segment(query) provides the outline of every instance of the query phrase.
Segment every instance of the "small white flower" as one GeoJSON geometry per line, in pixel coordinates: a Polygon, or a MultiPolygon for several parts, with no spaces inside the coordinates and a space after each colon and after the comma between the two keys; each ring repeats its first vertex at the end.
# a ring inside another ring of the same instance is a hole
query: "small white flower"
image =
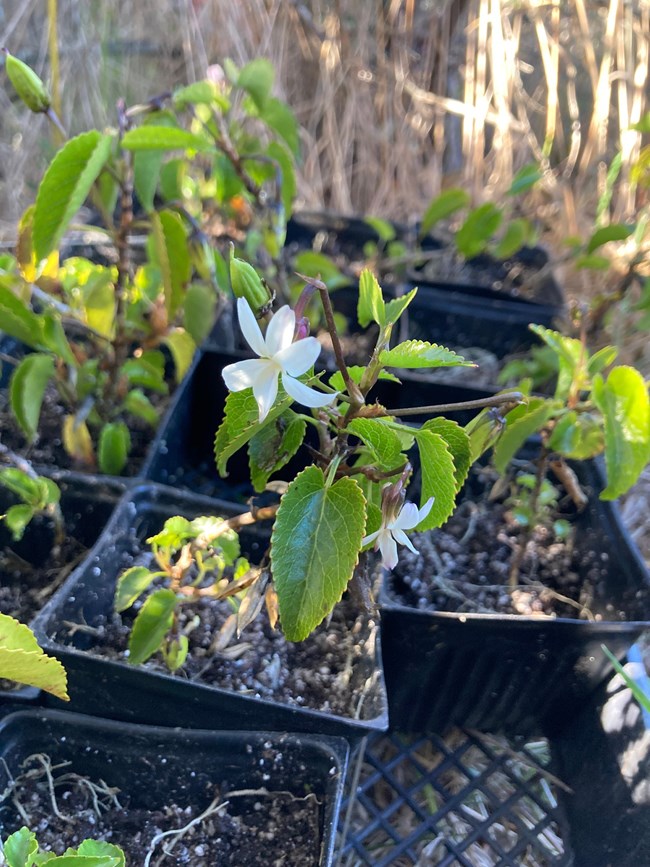
{"type": "Polygon", "coordinates": [[[248,359],[228,365],[222,370],[222,375],[228,389],[234,393],[251,387],[259,408],[259,422],[264,421],[275,401],[278,390],[278,378],[281,374],[283,388],[296,402],[309,407],[327,406],[336,398],[335,394],[328,395],[307,386],[296,378],[307,372],[313,365],[318,357],[321,347],[316,337],[306,337],[293,343],[295,324],[295,312],[288,306],[282,306],[270,320],[264,337],[248,301],[240,296],[237,301],[237,309],[240,328],[251,349],[258,355],[259,359],[248,359]]]}
{"type": "Polygon", "coordinates": [[[415,548],[404,531],[413,529],[430,513],[435,497],[431,497],[419,510],[414,503],[406,502],[395,518],[389,519],[383,518],[380,529],[362,539],[362,547],[376,540],[375,545],[375,550],[379,549],[381,553],[382,563],[385,568],[392,570],[397,564],[398,560],[397,543],[407,547],[415,554],[419,553],[415,548]]]}

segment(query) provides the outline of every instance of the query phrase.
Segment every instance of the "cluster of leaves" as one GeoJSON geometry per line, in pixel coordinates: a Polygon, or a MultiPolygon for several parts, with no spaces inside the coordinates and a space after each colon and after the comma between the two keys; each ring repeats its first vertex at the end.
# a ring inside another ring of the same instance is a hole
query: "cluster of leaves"
{"type": "Polygon", "coordinates": [[[14,541],[21,541],[26,528],[36,514],[45,514],[52,518],[57,529],[57,536],[61,535],[63,531],[63,519],[59,505],[61,494],[59,487],[54,481],[46,477],[31,474],[19,468],[10,467],[0,470],[0,485],[6,488],[19,498],[21,502],[11,505],[4,515],[0,516],[0,520],[4,520],[13,537],[14,541]]]}
{"type": "Polygon", "coordinates": [[[294,164],[298,149],[297,125],[289,109],[272,95],[273,69],[269,61],[257,60],[240,70],[227,63],[228,80],[198,82],[147,104],[119,110],[118,130],[91,130],[67,141],[56,153],[39,186],[35,202],[20,221],[16,255],[0,259],[0,330],[21,342],[29,350],[15,367],[10,384],[11,408],[28,442],[36,440],[46,388],[52,384],[64,409],[61,436],[66,451],[77,465],[119,475],[125,467],[131,447],[129,424],[134,417],[155,428],[159,417],[159,405],[169,391],[167,358],[171,357],[176,381],[186,373],[197,345],[207,336],[221,292],[229,290],[226,260],[212,244],[209,233],[217,210],[226,223],[238,207],[247,210],[247,244],[252,254],[264,249],[266,259],[275,257],[284,241],[286,218],[295,191],[294,164]],[[100,214],[108,242],[114,248],[115,265],[100,265],[80,257],[63,259],[61,249],[74,216],[88,199],[100,214]],[[135,232],[146,233],[145,262],[132,267],[129,240],[135,232]],[[133,217],[134,190],[142,213],[133,217]]]}
{"type": "Polygon", "coordinates": [[[570,525],[568,521],[557,517],[557,507],[560,496],[558,488],[547,478],[542,479],[540,484],[536,475],[531,473],[519,473],[514,480],[514,491],[507,502],[512,508],[512,515],[518,524],[528,528],[539,526],[551,528],[556,538],[566,538],[570,531],[570,525]]]}
{"type": "Polygon", "coordinates": [[[125,867],[126,863],[123,851],[116,845],[102,841],[84,840],[77,848],[69,848],[59,857],[53,852],[40,849],[35,833],[30,831],[27,827],[23,827],[7,838],[1,848],[7,867],[39,867],[44,864],[49,864],[53,867],[125,867]]]}

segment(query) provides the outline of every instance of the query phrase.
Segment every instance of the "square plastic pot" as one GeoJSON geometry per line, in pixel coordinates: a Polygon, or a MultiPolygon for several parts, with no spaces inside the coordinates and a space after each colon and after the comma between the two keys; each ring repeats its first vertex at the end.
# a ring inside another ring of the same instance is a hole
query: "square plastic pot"
{"type": "MultiPolygon", "coordinates": [[[[231,790],[254,789],[290,792],[300,798],[313,792],[320,804],[320,856],[313,867],[333,864],[334,838],[348,754],[347,743],[341,739],[289,734],[199,731],[134,725],[50,710],[18,712],[0,721],[0,788],[2,792],[28,756],[39,753],[48,755],[54,765],[66,761],[66,773],[75,773],[117,788],[129,798],[129,809],[161,810],[170,803],[193,807],[195,815],[206,809],[214,797],[216,789],[224,793],[231,790]],[[279,760],[267,762],[269,751],[279,760]]],[[[7,810],[0,805],[0,838],[18,829],[5,824],[7,810]]]]}
{"type": "Polygon", "coordinates": [[[559,730],[577,715],[589,695],[613,671],[600,646],[604,644],[621,659],[650,621],[650,578],[641,556],[624,527],[616,504],[600,501],[596,495],[604,486],[594,462],[575,468],[589,497],[587,508],[576,519],[576,548],[598,553],[605,572],[591,607],[595,622],[575,619],[417,610],[407,607],[394,592],[390,576],[385,574],[381,602],[383,651],[392,725],[403,731],[441,732],[453,723],[486,731],[503,731],[509,734],[528,734],[542,724],[547,731],[559,730]]]}
{"type": "MultiPolygon", "coordinates": [[[[152,485],[137,488],[125,496],[85,565],[71,576],[32,624],[43,649],[61,660],[68,673],[71,710],[142,723],[231,730],[267,730],[306,732],[342,736],[357,740],[370,730],[385,730],[389,724],[377,625],[366,640],[363,658],[356,667],[350,685],[351,692],[363,697],[361,719],[277,702],[184,678],[182,672],[174,675],[91,654],[93,628],[111,616],[117,578],[132,562],[133,553],[142,549],[141,541],[160,530],[167,517],[178,514],[191,518],[201,515],[230,515],[238,511],[228,504],[203,498],[186,496],[167,488],[152,485]],[[69,629],[70,623],[83,625],[81,630],[69,629]]],[[[242,549],[253,563],[262,555],[268,543],[268,533],[253,530],[240,533],[242,549]]],[[[64,705],[48,696],[47,703],[58,708],[64,705]]]]}

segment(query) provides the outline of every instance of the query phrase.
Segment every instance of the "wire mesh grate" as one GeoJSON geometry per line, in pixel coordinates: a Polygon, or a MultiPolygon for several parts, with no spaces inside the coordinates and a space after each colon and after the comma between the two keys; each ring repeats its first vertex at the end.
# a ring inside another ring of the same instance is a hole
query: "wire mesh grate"
{"type": "Polygon", "coordinates": [[[339,867],[486,867],[569,867],[573,859],[564,842],[568,837],[566,825],[555,792],[564,785],[546,769],[551,757],[547,742],[542,739],[515,747],[504,738],[455,729],[443,739],[437,736],[373,735],[368,739],[353,798],[348,794],[342,813],[339,867]]]}

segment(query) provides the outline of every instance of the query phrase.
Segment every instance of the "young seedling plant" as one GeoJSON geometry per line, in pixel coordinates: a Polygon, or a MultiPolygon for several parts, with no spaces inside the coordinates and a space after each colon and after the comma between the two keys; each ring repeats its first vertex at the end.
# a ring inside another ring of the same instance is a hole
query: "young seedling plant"
{"type": "MultiPolygon", "coordinates": [[[[255,357],[226,366],[222,374],[229,392],[215,442],[217,470],[225,476],[230,457],[247,447],[251,481],[256,492],[264,492],[270,479],[303,447],[312,461],[282,488],[281,502],[226,519],[210,516],[190,521],[174,516],[150,542],[158,569],[134,566],[119,577],[115,605],[122,612],[145,595],[130,636],[129,660],[140,663],[159,650],[172,669],[181,664],[187,652],[187,636],[179,633],[177,612],[204,596],[231,599],[233,612],[217,641],[221,647],[266,606],[272,626],[278,621],[288,641],[301,642],[329,615],[353,579],[367,597],[360,560],[362,552],[375,548],[387,569],[396,566],[400,545],[414,550],[407,533],[441,526],[449,516],[472,461],[490,445],[502,422],[497,412],[516,405],[523,396],[516,391],[465,404],[391,409],[372,399],[371,392],[381,379],[398,380],[392,369],[441,368],[467,364],[460,356],[438,345],[412,340],[391,346],[391,331],[418,291],[386,301],[374,275],[368,269],[360,275],[358,317],[363,328],[373,323],[380,331],[367,366],[346,366],[327,289],[322,282],[309,279],[295,310],[285,305],[272,314],[262,281],[247,269],[237,307],[240,328],[255,357]],[[318,293],[339,369],[333,374],[313,371],[321,348],[301,313],[308,299],[318,293]],[[269,550],[254,567],[240,556],[237,530],[262,520],[274,523],[269,550]],[[495,407],[496,416],[485,410],[468,429],[440,415],[415,426],[402,419],[461,409],[495,407]],[[421,482],[416,503],[408,499],[414,453],[418,456],[421,482]]],[[[234,286],[243,264],[233,259],[234,286]]]]}

